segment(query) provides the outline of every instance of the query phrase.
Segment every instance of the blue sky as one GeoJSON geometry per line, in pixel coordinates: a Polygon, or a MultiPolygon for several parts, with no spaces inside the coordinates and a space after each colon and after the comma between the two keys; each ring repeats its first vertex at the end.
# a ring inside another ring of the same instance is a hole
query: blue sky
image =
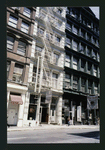
{"type": "Polygon", "coordinates": [[[100,16],[99,11],[99,7],[98,6],[89,7],[91,8],[91,9],[98,19],[100,19],[99,16],[100,16]]]}

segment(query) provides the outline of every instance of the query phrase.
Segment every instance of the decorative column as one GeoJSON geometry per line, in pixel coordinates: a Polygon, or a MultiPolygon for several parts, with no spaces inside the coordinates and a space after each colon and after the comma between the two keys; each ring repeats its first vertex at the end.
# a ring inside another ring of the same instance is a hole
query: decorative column
{"type": "Polygon", "coordinates": [[[77,50],[81,52],[81,42],[79,42],[79,50],[77,50]]]}
{"type": "Polygon", "coordinates": [[[22,105],[19,105],[18,117],[18,121],[17,125],[18,127],[22,127],[23,125],[23,120],[24,110],[25,98],[25,94],[23,92],[21,95],[23,103],[22,105]]]}
{"type": "Polygon", "coordinates": [[[87,46],[86,44],[85,51],[85,55],[87,55],[87,46]]]}
{"type": "Polygon", "coordinates": [[[62,96],[59,96],[57,107],[57,123],[58,125],[62,125],[62,96]]]}
{"type": "Polygon", "coordinates": [[[86,60],[85,70],[86,74],[88,71],[88,62],[86,60]]]}
{"type": "Polygon", "coordinates": [[[48,107],[49,112],[48,115],[49,113],[48,124],[50,124],[50,112],[51,104],[49,102],[48,107]]]}
{"type": "Polygon", "coordinates": [[[80,71],[81,69],[81,58],[79,58],[78,70],[80,71]]]}
{"type": "Polygon", "coordinates": [[[39,120],[40,108],[41,97],[41,93],[38,98],[37,107],[36,117],[37,125],[39,124],[39,120]]]}
{"type": "Polygon", "coordinates": [[[82,22],[81,11],[79,16],[80,24],[82,22]]]}
{"type": "Polygon", "coordinates": [[[91,72],[93,76],[94,74],[94,64],[92,64],[92,69],[91,72]]]}
{"type": "Polygon", "coordinates": [[[92,87],[92,94],[95,94],[94,87],[94,82],[93,80],[92,87]]]}
{"type": "Polygon", "coordinates": [[[88,93],[88,79],[86,79],[86,93],[88,93]]]}
{"type": "Polygon", "coordinates": [[[24,118],[23,116],[24,123],[24,125],[26,120],[27,122],[28,115],[29,103],[30,97],[30,93],[28,92],[26,92],[26,95],[24,107],[24,118]]]}
{"type": "Polygon", "coordinates": [[[73,74],[71,74],[71,80],[70,84],[73,90],[73,74]]]}
{"type": "Polygon", "coordinates": [[[7,111],[8,109],[9,101],[10,91],[7,91],[7,111]]]}
{"type": "Polygon", "coordinates": [[[87,31],[85,34],[85,38],[87,41],[87,31]]]}
{"type": "Polygon", "coordinates": [[[79,28],[79,36],[81,36],[81,28],[79,28]]]}
{"type": "Polygon", "coordinates": [[[11,80],[12,80],[13,74],[15,63],[16,62],[12,61],[11,62],[10,68],[9,75],[8,79],[11,80]]]}

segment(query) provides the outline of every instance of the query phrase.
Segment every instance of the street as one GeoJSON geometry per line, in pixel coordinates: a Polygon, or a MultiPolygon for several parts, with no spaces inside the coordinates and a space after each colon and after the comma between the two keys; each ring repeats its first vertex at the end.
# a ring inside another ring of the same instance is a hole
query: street
{"type": "Polygon", "coordinates": [[[100,143],[100,140],[99,129],[71,129],[67,128],[69,129],[51,129],[39,130],[23,131],[17,131],[7,132],[7,144],[27,143],[31,143],[35,144],[40,143],[100,143]]]}

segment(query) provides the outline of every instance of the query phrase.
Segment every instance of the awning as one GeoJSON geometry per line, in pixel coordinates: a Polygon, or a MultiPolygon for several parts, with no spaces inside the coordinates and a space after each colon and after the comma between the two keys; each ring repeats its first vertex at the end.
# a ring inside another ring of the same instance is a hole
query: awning
{"type": "Polygon", "coordinates": [[[10,101],[14,104],[18,104],[22,105],[23,103],[21,96],[15,95],[10,95],[10,101]]]}

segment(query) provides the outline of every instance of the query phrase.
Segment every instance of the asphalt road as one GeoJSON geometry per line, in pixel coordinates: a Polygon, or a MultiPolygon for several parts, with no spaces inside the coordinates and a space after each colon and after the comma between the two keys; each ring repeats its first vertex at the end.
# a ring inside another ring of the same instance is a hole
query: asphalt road
{"type": "Polygon", "coordinates": [[[44,130],[22,131],[17,131],[7,132],[7,144],[14,144],[31,143],[35,144],[40,143],[100,143],[99,129],[52,129],[54,130],[50,129],[48,129],[44,130]]]}

